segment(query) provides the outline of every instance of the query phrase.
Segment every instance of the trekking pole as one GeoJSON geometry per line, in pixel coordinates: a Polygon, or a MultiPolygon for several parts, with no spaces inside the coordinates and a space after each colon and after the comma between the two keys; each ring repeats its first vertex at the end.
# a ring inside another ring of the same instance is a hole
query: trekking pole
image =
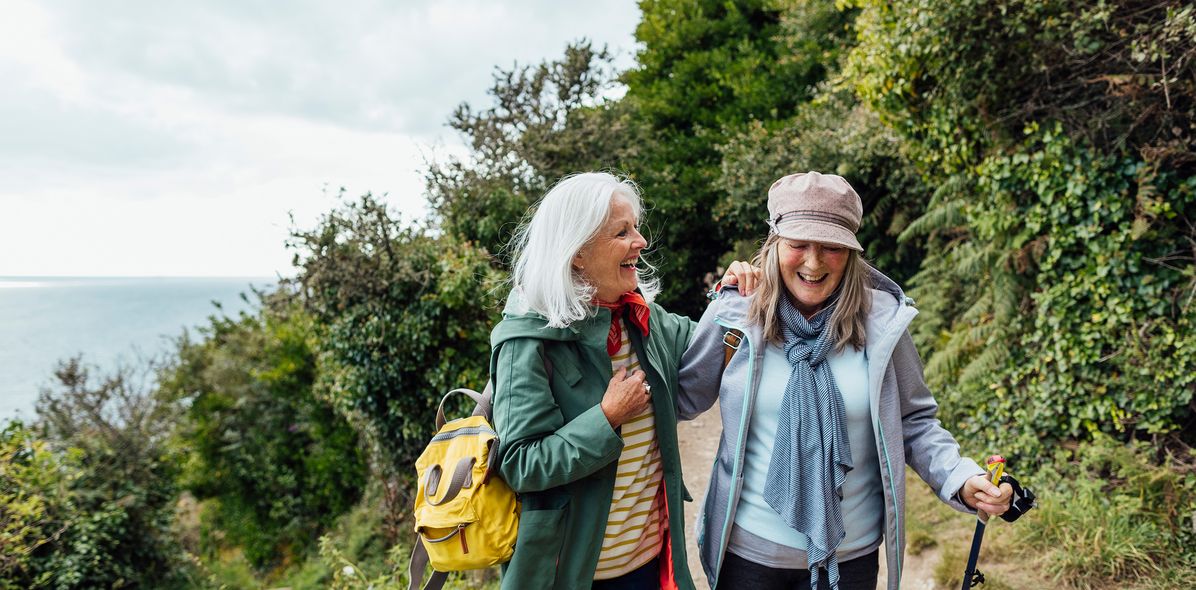
{"type": "MultiPolygon", "coordinates": [[[[984,576],[976,567],[984,533],[989,515],[983,511],[977,510],[977,521],[971,548],[963,578],[961,590],[967,590],[984,582],[984,576]]],[[[998,455],[993,455],[988,459],[986,467],[986,477],[995,485],[999,485],[1005,466],[1005,459],[998,455]]]]}

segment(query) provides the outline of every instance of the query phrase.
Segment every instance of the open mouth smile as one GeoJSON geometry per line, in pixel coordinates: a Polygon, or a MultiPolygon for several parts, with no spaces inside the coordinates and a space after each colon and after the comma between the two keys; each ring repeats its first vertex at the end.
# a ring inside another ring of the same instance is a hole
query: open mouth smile
{"type": "Polygon", "coordinates": [[[809,284],[818,284],[824,281],[829,274],[830,273],[824,273],[819,275],[815,275],[804,273],[798,272],[797,274],[802,281],[809,284]]]}

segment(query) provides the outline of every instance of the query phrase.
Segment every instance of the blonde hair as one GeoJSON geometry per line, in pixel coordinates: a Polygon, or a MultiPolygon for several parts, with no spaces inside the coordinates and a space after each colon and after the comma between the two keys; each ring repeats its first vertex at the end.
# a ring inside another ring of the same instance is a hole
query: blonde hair
{"type": "MultiPolygon", "coordinates": [[[[865,322],[870,309],[871,298],[869,292],[867,264],[857,250],[849,249],[848,257],[843,276],[838,289],[838,303],[830,318],[831,336],[835,343],[835,352],[841,351],[849,344],[859,351],[866,343],[865,322]]],[[[785,239],[774,233],[769,235],[753,259],[753,264],[762,269],[762,277],[756,292],[749,304],[748,321],[761,326],[765,340],[777,344],[783,344],[778,311],[780,297],[788,295],[780,269],[778,248],[785,239]]]]}
{"type": "MultiPolygon", "coordinates": [[[[643,207],[639,189],[631,180],[603,172],[592,172],[568,176],[551,188],[537,205],[534,212],[517,230],[512,244],[516,257],[511,279],[513,286],[510,298],[517,300],[521,306],[544,316],[549,327],[565,327],[594,313],[595,309],[590,302],[596,289],[572,266],[573,259],[594,237],[609,218],[612,199],[617,195],[627,200],[636,219],[640,219],[643,207]]],[[[660,289],[652,267],[641,258],[637,272],[639,290],[646,300],[651,302],[660,289]]]]}

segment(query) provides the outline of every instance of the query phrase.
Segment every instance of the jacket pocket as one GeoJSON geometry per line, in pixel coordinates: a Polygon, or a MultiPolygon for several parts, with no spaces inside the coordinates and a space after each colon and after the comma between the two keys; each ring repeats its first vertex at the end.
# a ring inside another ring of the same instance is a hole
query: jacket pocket
{"type": "Polygon", "coordinates": [[[569,503],[569,496],[564,494],[535,494],[524,498],[514,553],[503,573],[502,589],[550,589],[554,586],[560,554],[565,544],[565,521],[569,503]]]}

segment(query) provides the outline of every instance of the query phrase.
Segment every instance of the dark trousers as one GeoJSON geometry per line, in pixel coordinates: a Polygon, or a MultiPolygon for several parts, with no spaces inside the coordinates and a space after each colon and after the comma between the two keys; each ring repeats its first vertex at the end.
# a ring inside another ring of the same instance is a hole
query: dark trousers
{"type": "Polygon", "coordinates": [[[603,580],[595,580],[592,584],[592,590],[660,590],[660,584],[659,557],[653,559],[645,565],[619,577],[603,580]]]}
{"type": "MultiPolygon", "coordinates": [[[[720,571],[717,585],[720,589],[783,590],[810,590],[810,572],[806,569],[777,569],[758,564],[727,551],[720,571]]],[[[878,549],[871,553],[839,564],[840,579],[838,586],[839,590],[875,590],[879,571],[878,549]]],[[[826,569],[820,569],[818,590],[830,590],[826,569]]]]}

